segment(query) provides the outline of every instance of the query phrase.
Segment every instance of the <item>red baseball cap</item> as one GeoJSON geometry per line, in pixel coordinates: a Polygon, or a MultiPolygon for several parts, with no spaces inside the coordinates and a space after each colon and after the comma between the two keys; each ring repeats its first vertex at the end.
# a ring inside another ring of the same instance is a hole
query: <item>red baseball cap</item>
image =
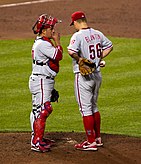
{"type": "Polygon", "coordinates": [[[72,21],[70,25],[71,27],[74,23],[74,21],[75,21],[82,18],[86,18],[85,14],[81,11],[76,11],[78,12],[74,12],[71,16],[72,21]]]}

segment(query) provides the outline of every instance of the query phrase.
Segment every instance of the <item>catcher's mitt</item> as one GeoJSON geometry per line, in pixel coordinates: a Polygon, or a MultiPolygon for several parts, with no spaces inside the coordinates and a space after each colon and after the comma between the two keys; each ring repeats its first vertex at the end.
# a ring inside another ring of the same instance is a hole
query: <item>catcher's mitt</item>
{"type": "Polygon", "coordinates": [[[52,92],[51,98],[51,102],[56,102],[57,101],[58,103],[59,96],[59,92],[57,90],[53,89],[52,92]]]}
{"type": "Polygon", "coordinates": [[[84,75],[82,76],[88,75],[95,71],[96,67],[95,63],[92,62],[85,58],[80,58],[78,63],[79,67],[79,68],[81,75],[84,75]]]}

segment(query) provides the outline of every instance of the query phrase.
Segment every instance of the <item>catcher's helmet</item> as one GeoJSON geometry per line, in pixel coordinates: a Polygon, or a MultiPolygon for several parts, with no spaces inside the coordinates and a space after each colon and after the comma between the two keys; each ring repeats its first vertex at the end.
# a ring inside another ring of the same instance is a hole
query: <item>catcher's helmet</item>
{"type": "Polygon", "coordinates": [[[43,15],[39,16],[38,20],[36,22],[32,28],[32,29],[34,33],[34,34],[38,34],[39,33],[40,34],[42,30],[43,29],[50,28],[50,27],[55,25],[56,23],[60,23],[63,21],[56,19],[58,18],[54,18],[50,16],[49,16],[46,14],[41,14],[43,15]],[[36,30],[35,28],[36,26],[36,30]]]}

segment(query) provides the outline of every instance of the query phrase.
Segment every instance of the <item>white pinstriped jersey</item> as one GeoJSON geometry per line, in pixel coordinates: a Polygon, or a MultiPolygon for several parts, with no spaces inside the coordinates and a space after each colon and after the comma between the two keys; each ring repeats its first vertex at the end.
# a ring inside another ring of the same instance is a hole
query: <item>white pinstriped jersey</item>
{"type": "MultiPolygon", "coordinates": [[[[81,57],[86,58],[95,63],[97,68],[96,72],[97,71],[100,71],[100,67],[98,66],[99,64],[102,50],[104,50],[112,47],[112,43],[104,34],[97,30],[95,30],[92,28],[84,28],[86,29],[82,29],[75,33],[73,35],[71,38],[70,43],[68,47],[68,48],[69,53],[76,53],[81,57]]],[[[78,73],[79,72],[79,68],[77,63],[75,59],[73,59],[73,69],[74,73],[78,73]]]]}

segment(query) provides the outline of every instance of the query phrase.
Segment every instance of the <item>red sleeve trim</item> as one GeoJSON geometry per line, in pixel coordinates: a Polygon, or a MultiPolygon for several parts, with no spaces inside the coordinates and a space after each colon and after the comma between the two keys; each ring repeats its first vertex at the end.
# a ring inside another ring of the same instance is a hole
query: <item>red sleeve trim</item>
{"type": "Polygon", "coordinates": [[[58,46],[55,48],[55,52],[53,58],[55,60],[59,60],[57,61],[62,60],[63,54],[63,50],[62,46],[58,46]]]}
{"type": "Polygon", "coordinates": [[[112,43],[111,45],[107,47],[102,49],[102,50],[111,49],[109,48],[113,47],[112,43]]]}

